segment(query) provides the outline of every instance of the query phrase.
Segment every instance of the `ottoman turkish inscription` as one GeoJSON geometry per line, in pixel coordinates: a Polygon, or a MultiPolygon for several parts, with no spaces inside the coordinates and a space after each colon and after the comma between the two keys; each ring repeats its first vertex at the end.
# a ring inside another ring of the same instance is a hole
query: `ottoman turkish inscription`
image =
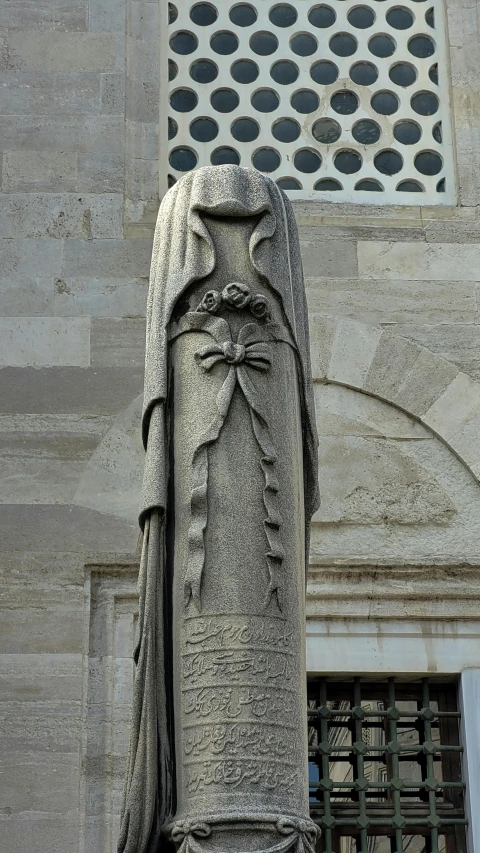
{"type": "Polygon", "coordinates": [[[309,356],[307,314],[296,226],[289,201],[272,181],[254,170],[226,166],[204,168],[185,176],[167,194],[161,206],[155,236],[147,314],[147,343],[143,429],[146,457],[141,525],[144,533],[139,582],[140,601],[132,732],[118,853],[154,853],[179,846],[185,851],[312,851],[318,829],[309,818],[308,799],[304,614],[306,551],[311,517],[318,504],[317,446],[309,356]]]}

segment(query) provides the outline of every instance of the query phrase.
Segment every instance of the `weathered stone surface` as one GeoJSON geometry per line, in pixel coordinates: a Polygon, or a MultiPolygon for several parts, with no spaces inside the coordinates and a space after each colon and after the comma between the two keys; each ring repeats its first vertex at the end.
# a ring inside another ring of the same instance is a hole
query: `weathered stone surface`
{"type": "Polygon", "coordinates": [[[466,244],[445,244],[364,242],[359,242],[358,247],[359,270],[360,278],[372,278],[376,279],[384,277],[399,279],[458,281],[476,281],[478,277],[478,270],[480,263],[480,245],[466,244]]]}
{"type": "Polygon", "coordinates": [[[0,62],[0,70],[17,72],[38,72],[43,74],[59,72],[64,73],[86,72],[91,73],[118,71],[121,55],[114,36],[83,32],[28,32],[8,31],[0,34],[1,55],[0,62]]]}
{"type": "MultiPolygon", "coordinates": [[[[123,199],[122,194],[54,193],[13,192],[0,195],[0,237],[15,238],[31,238],[48,237],[58,239],[62,238],[101,239],[122,237],[123,199]]],[[[20,300],[22,288],[17,284],[20,300]]],[[[30,157],[33,152],[25,152],[25,157],[30,157]]],[[[21,314],[29,312],[20,311],[21,314]]]]}
{"type": "Polygon", "coordinates": [[[53,314],[54,294],[53,278],[32,278],[24,276],[18,278],[11,276],[5,279],[0,275],[0,312],[2,316],[10,316],[14,317],[23,315],[32,316],[53,314]]]}
{"type": "Polygon", "coordinates": [[[305,236],[301,242],[302,260],[306,279],[317,276],[349,279],[358,275],[356,242],[343,240],[319,241],[314,234],[310,237],[305,236]]]}
{"type": "MultiPolygon", "coordinates": [[[[85,554],[92,551],[92,545],[96,551],[108,553],[130,553],[135,550],[138,538],[137,523],[129,524],[123,519],[80,507],[67,504],[63,505],[40,504],[32,506],[11,504],[0,506],[0,534],[3,547],[5,551],[50,551],[53,541],[59,551],[73,551],[85,554]]],[[[45,622],[45,614],[39,614],[38,623],[42,631],[48,631],[48,626],[45,622]]],[[[72,650],[81,648],[80,635],[78,635],[72,650]]]]}
{"type": "Polygon", "coordinates": [[[55,315],[68,316],[90,315],[94,317],[143,317],[145,312],[148,284],[148,278],[124,278],[120,277],[104,278],[74,278],[70,277],[64,279],[60,278],[55,281],[54,308],[55,315]]]}
{"type": "Polygon", "coordinates": [[[91,333],[91,360],[92,366],[109,367],[122,367],[123,365],[131,367],[142,367],[145,359],[145,320],[129,318],[125,319],[116,318],[114,319],[98,319],[92,320],[91,333]]]}
{"type": "Polygon", "coordinates": [[[90,277],[95,278],[114,277],[118,274],[124,278],[128,276],[137,277],[148,277],[150,265],[151,251],[151,240],[114,240],[97,240],[92,243],[78,240],[71,240],[66,243],[63,258],[62,269],[62,277],[72,276],[76,278],[90,277]]]}
{"type": "Polygon", "coordinates": [[[74,5],[66,0],[25,0],[11,0],[8,5],[2,8],[0,15],[0,26],[10,29],[23,31],[33,30],[38,32],[55,30],[62,31],[87,31],[88,3],[81,0],[74,5]]]}
{"type": "Polygon", "coordinates": [[[327,379],[343,384],[362,387],[369,370],[382,334],[378,328],[366,326],[347,319],[343,319],[338,322],[335,337],[333,341],[330,359],[327,372],[327,379]]]}
{"type": "Polygon", "coordinates": [[[124,148],[124,121],[123,116],[65,114],[60,112],[52,115],[40,115],[36,113],[24,115],[10,115],[8,122],[0,123],[0,149],[5,150],[35,150],[88,152],[93,151],[108,153],[112,155],[121,153],[124,148]]]}
{"type": "Polygon", "coordinates": [[[10,366],[17,367],[42,367],[69,366],[88,367],[90,363],[90,322],[88,318],[20,317],[0,317],[0,367],[10,366]]]}
{"type": "Polygon", "coordinates": [[[448,439],[460,431],[480,410],[480,385],[463,373],[459,373],[450,383],[444,392],[426,412],[422,420],[435,431],[439,432],[448,439]]]}
{"type": "Polygon", "coordinates": [[[418,343],[452,363],[476,380],[480,379],[480,328],[476,316],[474,321],[467,324],[453,323],[437,325],[406,324],[401,326],[389,325],[388,330],[406,337],[418,343]]]}

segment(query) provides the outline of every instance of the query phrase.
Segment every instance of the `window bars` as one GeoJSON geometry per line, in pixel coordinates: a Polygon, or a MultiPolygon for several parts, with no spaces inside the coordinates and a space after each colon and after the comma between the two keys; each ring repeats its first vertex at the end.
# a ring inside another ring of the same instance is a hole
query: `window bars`
{"type": "Polygon", "coordinates": [[[374,681],[357,677],[348,681],[320,678],[310,680],[308,688],[310,808],[312,817],[323,830],[318,853],[465,853],[466,847],[463,795],[465,786],[461,774],[461,747],[459,741],[459,712],[457,707],[455,683],[441,683],[428,678],[408,682],[395,678],[374,681]]]}

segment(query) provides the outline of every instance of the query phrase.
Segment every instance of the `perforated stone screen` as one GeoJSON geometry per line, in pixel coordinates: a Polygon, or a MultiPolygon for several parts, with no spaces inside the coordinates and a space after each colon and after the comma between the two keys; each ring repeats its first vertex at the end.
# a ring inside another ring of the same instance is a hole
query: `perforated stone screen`
{"type": "Polygon", "coordinates": [[[454,177],[446,54],[446,25],[442,0],[367,0],[331,0],[319,3],[303,0],[290,4],[261,0],[251,3],[177,1],[169,4],[169,184],[199,165],[233,163],[252,166],[270,175],[293,199],[315,198],[364,203],[428,204],[451,203],[454,199],[454,177]]]}

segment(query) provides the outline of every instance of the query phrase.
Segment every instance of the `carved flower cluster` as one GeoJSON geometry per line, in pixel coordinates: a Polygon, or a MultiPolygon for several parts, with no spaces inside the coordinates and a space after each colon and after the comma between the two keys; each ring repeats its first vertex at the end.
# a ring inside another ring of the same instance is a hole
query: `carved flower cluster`
{"type": "Polygon", "coordinates": [[[241,310],[248,309],[255,319],[264,322],[268,322],[272,319],[269,304],[267,298],[261,294],[252,294],[249,287],[245,284],[241,282],[230,282],[221,292],[214,290],[207,291],[204,295],[196,310],[202,312],[207,312],[213,315],[216,314],[223,308],[234,310],[241,310]]]}

